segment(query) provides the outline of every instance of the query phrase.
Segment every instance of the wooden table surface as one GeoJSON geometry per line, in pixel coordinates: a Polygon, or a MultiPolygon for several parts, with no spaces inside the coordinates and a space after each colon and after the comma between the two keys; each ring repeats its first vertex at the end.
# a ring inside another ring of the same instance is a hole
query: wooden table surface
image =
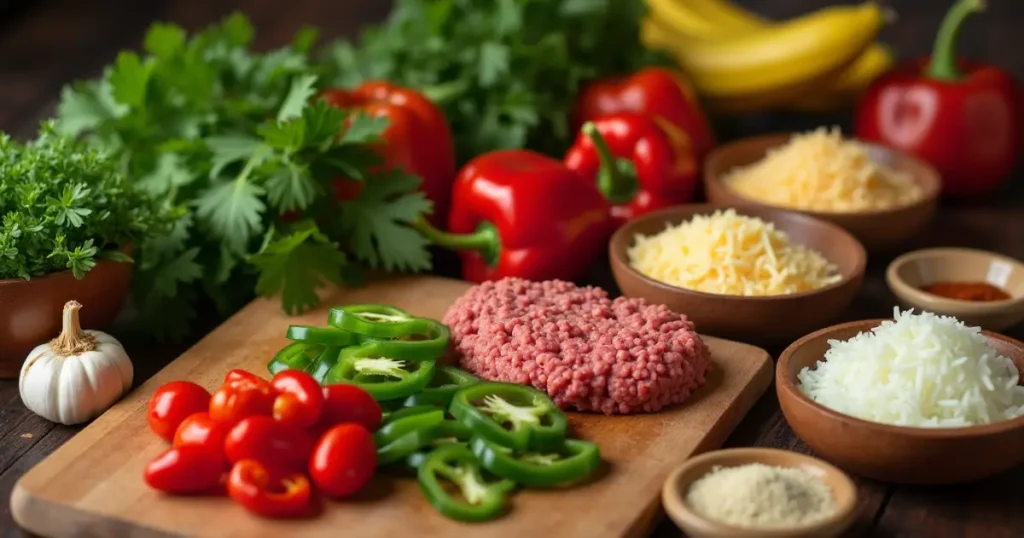
{"type": "MultiPolygon", "coordinates": [[[[183,0],[152,0],[132,3],[130,10],[113,0],[82,2],[75,0],[26,0],[16,12],[0,12],[0,129],[18,136],[30,136],[39,121],[51,114],[62,85],[72,79],[93,76],[123,48],[136,48],[147,25],[154,20],[170,20],[195,29],[239,8],[251,15],[258,30],[259,47],[283,45],[300,26],[313,22],[326,30],[328,36],[352,35],[363,23],[384,17],[389,5],[383,0],[346,0],[339,2],[250,0],[191,2],[183,0]]],[[[1024,467],[976,484],[934,488],[894,486],[858,479],[861,502],[858,522],[847,536],[915,537],[932,538],[982,536],[987,538],[1024,537],[1024,467]]],[[[944,204],[931,229],[908,249],[930,246],[968,246],[995,250],[1024,260],[1024,173],[1018,173],[1004,193],[969,205],[944,204]]],[[[4,537],[23,536],[11,519],[7,500],[17,478],[76,433],[76,428],[56,426],[30,413],[21,403],[16,381],[0,381],[0,499],[0,531],[4,537]]],[[[1020,27],[1024,20],[1024,2],[1003,1],[997,3],[985,20],[970,24],[963,35],[965,52],[997,62],[1024,79],[1024,57],[1020,56],[1020,27]]],[[[884,31],[883,38],[903,54],[927,54],[932,34],[948,3],[916,0],[888,1],[900,15],[899,24],[884,31]]],[[[793,434],[782,417],[772,387],[732,435],[726,446],[763,446],[810,452],[793,434]]],[[[890,316],[894,301],[883,280],[884,269],[891,257],[872,257],[863,289],[844,320],[890,316]]],[[[843,123],[843,119],[773,116],[749,119],[730,126],[731,134],[808,128],[818,124],[843,123]]],[[[125,341],[136,364],[139,383],[178,355],[188,345],[154,347],[125,341]]],[[[790,16],[830,3],[824,0],[761,0],[741,2],[772,16],[790,16]]],[[[596,266],[587,280],[614,290],[608,267],[596,266]]],[[[682,536],[670,522],[664,521],[652,534],[659,538],[682,536]]],[[[1009,332],[1011,336],[1024,340],[1024,326],[1009,332]]]]}

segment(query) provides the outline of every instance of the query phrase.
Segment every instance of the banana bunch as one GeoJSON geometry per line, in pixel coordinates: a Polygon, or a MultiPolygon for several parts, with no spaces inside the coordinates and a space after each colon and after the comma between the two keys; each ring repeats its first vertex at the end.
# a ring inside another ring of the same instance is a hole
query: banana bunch
{"type": "Polygon", "coordinates": [[[645,0],[650,12],[642,23],[641,35],[647,47],[666,51],[675,58],[713,111],[728,114],[773,109],[812,111],[835,110],[847,105],[878,76],[892,65],[892,51],[874,41],[888,14],[873,1],[854,6],[828,7],[787,21],[772,22],[724,0],[645,0]]]}

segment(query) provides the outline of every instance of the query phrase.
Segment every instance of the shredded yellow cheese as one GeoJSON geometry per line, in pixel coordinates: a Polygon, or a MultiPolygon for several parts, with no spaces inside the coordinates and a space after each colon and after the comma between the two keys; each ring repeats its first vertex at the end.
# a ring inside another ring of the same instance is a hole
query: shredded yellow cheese
{"type": "Polygon", "coordinates": [[[844,140],[838,129],[820,128],[809,133],[796,135],[785,145],[771,151],[761,160],[748,166],[735,169],[723,178],[724,184],[739,195],[770,205],[822,212],[855,212],[883,210],[906,206],[920,198],[922,190],[909,174],[897,171],[873,160],[866,145],[855,141],[844,140]]]}
{"type": "Polygon", "coordinates": [[[837,269],[820,254],[803,246],[792,244],[787,234],[758,218],[739,215],[732,208],[709,215],[697,215],[690,220],[651,236],[637,235],[634,244],[627,252],[630,265],[643,275],[666,284],[701,292],[743,296],[764,296],[797,293],[821,288],[840,281],[837,269]]]}

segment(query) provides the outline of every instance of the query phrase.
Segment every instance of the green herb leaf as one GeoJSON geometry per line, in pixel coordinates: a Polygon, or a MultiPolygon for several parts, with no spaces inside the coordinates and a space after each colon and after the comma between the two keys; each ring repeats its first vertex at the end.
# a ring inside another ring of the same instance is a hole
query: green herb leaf
{"type": "Polygon", "coordinates": [[[347,262],[345,255],[316,226],[312,221],[304,221],[294,226],[292,233],[278,237],[272,231],[267,235],[263,247],[248,260],[260,271],[256,291],[261,295],[281,294],[283,310],[289,314],[297,314],[320,303],[316,290],[328,283],[340,284],[342,280],[342,271],[347,262]]]}
{"type": "Polygon", "coordinates": [[[398,171],[393,171],[383,177],[370,178],[357,199],[343,204],[339,224],[344,233],[351,236],[355,254],[358,258],[374,267],[382,267],[387,270],[414,271],[430,269],[431,261],[427,247],[429,242],[418,233],[403,224],[412,222],[431,211],[432,205],[421,192],[416,191],[421,181],[418,177],[398,171]]]}
{"type": "Polygon", "coordinates": [[[204,191],[194,202],[197,216],[207,222],[210,231],[224,241],[236,252],[244,252],[250,238],[259,233],[262,225],[262,214],[266,207],[260,198],[265,193],[264,189],[242,178],[221,182],[204,191]]]}
{"type": "Polygon", "coordinates": [[[302,116],[302,112],[315,92],[315,84],[318,78],[314,75],[304,75],[294,79],[277,115],[278,123],[302,116]]]}
{"type": "Polygon", "coordinates": [[[110,75],[110,82],[114,99],[123,104],[138,107],[144,106],[146,99],[147,87],[153,66],[151,62],[143,63],[136,53],[128,52],[121,52],[118,56],[113,70],[110,75]]]}

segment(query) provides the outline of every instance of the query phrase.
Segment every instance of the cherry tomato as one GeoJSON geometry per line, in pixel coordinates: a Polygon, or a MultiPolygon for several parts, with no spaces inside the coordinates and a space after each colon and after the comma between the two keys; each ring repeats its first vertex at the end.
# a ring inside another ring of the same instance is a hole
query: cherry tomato
{"type": "Polygon", "coordinates": [[[239,370],[233,370],[229,375],[226,384],[216,391],[211,398],[209,406],[209,414],[215,420],[226,424],[230,427],[236,424],[243,419],[255,415],[264,415],[271,416],[276,393],[266,380],[239,370]],[[244,372],[248,377],[238,376],[231,378],[234,372],[244,372]]]}
{"type": "Polygon", "coordinates": [[[254,384],[267,383],[267,380],[257,375],[242,369],[232,369],[225,375],[224,386],[234,386],[239,383],[247,384],[248,383],[254,384]]]}
{"type": "Polygon", "coordinates": [[[307,465],[309,456],[316,441],[308,432],[280,423],[268,416],[256,415],[242,420],[229,431],[224,443],[225,454],[229,462],[234,463],[247,459],[255,460],[267,465],[293,470],[304,470],[307,465]]]}
{"type": "Polygon", "coordinates": [[[220,452],[211,450],[207,447],[198,445],[172,447],[149,463],[144,470],[144,479],[150,487],[170,494],[182,494],[206,492],[218,486],[224,473],[224,460],[220,452]]]}
{"type": "Polygon", "coordinates": [[[346,384],[334,384],[322,387],[325,401],[321,417],[316,429],[320,431],[325,431],[339,424],[352,422],[360,424],[372,432],[378,429],[382,420],[382,411],[380,406],[368,392],[354,385],[346,384]]]}
{"type": "Polygon", "coordinates": [[[274,376],[270,384],[277,394],[273,407],[273,417],[277,420],[288,425],[304,429],[314,425],[320,418],[325,398],[319,383],[310,375],[300,370],[284,370],[274,376]]]}
{"type": "Polygon", "coordinates": [[[347,497],[359,491],[369,482],[376,470],[377,449],[371,433],[360,424],[348,423],[333,427],[324,434],[315,447],[309,462],[309,474],[316,486],[327,495],[334,497],[347,497]]]}
{"type": "Polygon", "coordinates": [[[174,439],[175,433],[181,423],[189,416],[197,412],[206,411],[210,405],[211,397],[210,393],[200,385],[186,381],[175,381],[163,385],[156,390],[148,404],[147,419],[152,431],[162,438],[170,442],[174,439]]]}
{"type": "Polygon", "coordinates": [[[191,415],[182,422],[176,432],[173,443],[177,447],[189,445],[200,445],[223,454],[224,442],[228,429],[225,424],[215,421],[211,418],[208,412],[201,412],[191,415]]]}
{"type": "Polygon", "coordinates": [[[292,473],[276,478],[267,467],[258,461],[246,459],[236,462],[232,468],[227,481],[227,490],[230,497],[249,511],[260,516],[272,518],[299,517],[312,515],[312,492],[309,480],[302,473],[292,473]]]}

